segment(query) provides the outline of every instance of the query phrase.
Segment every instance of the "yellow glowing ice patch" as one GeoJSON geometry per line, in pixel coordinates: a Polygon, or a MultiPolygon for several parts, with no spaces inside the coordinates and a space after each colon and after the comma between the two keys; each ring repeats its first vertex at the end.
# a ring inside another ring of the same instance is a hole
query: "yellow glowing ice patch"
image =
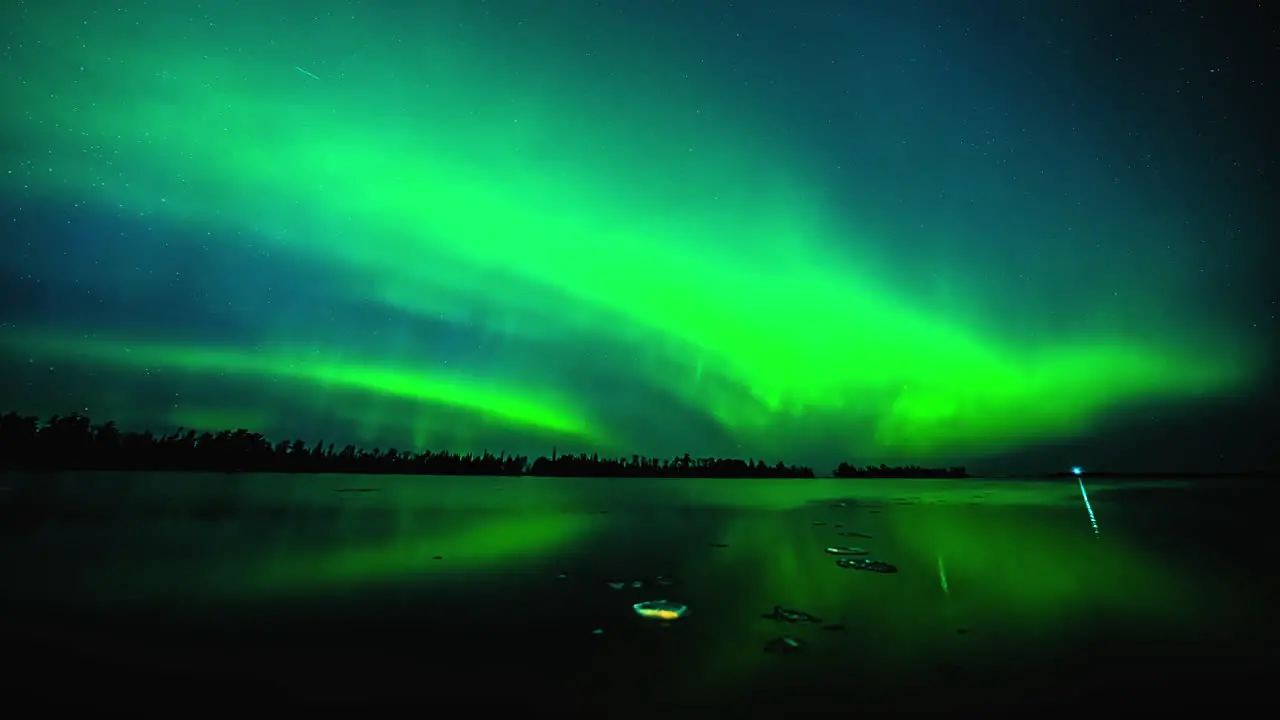
{"type": "Polygon", "coordinates": [[[642,617],[650,619],[666,620],[670,621],[682,618],[688,613],[688,607],[682,604],[666,600],[650,601],[633,604],[634,611],[642,617]]]}

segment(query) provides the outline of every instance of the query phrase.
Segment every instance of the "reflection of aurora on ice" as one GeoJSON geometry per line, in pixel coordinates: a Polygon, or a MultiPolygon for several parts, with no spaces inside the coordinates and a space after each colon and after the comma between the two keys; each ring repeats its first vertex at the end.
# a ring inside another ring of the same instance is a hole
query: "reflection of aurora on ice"
{"type": "Polygon", "coordinates": [[[383,582],[445,572],[500,569],[504,564],[537,558],[570,546],[591,534],[601,524],[597,516],[547,513],[521,517],[476,521],[452,531],[411,530],[385,541],[356,541],[327,550],[277,551],[264,560],[237,564],[213,575],[217,580],[216,592],[237,595],[308,593],[350,583],[383,582]]]}
{"type": "Polygon", "coordinates": [[[1073,473],[1077,478],[1081,495],[1095,536],[1099,535],[1099,527],[1083,481],[1083,469],[1077,466],[1072,468],[1073,473]]]}
{"type": "MultiPolygon", "coordinates": [[[[36,578],[52,563],[75,568],[75,555],[87,563],[82,577],[70,577],[64,597],[162,601],[169,606],[197,603],[212,616],[281,612],[340,625],[349,619],[394,633],[400,621],[447,628],[454,612],[476,623],[475,632],[518,630],[537,616],[539,626],[600,659],[629,657],[662,665],[673,691],[732,692],[743,683],[768,682],[776,658],[760,651],[780,629],[760,617],[772,608],[798,608],[824,619],[821,625],[801,622],[786,631],[804,642],[795,652],[851,658],[865,682],[908,678],[948,661],[1017,665],[1022,651],[1049,655],[1087,641],[1095,628],[1121,626],[1142,634],[1172,634],[1241,592],[1220,576],[1210,587],[1176,555],[1129,544],[1122,522],[1099,541],[1080,521],[1077,487],[1061,482],[624,481],[592,479],[377,478],[381,493],[339,494],[326,478],[193,475],[175,492],[174,477],[159,475],[128,478],[106,475],[62,482],[62,489],[122,521],[104,554],[90,535],[62,549],[59,538],[75,540],[74,524],[44,534],[28,570],[36,578]],[[826,550],[840,533],[856,533],[869,551],[901,568],[895,576],[840,570],[826,550]],[[655,597],[675,597],[696,615],[672,622],[679,608],[638,606],[655,597]],[[643,577],[647,581],[610,589],[603,579],[643,577]],[[663,574],[661,596],[647,582],[663,574]]],[[[1094,495],[1113,488],[1096,482],[1094,495]]]]}
{"type": "MultiPolygon", "coordinates": [[[[887,666],[909,673],[949,658],[958,626],[995,629],[1053,647],[1071,645],[1100,618],[1122,619],[1128,627],[1166,628],[1181,623],[1200,606],[1202,590],[1154,554],[1112,536],[1102,545],[1071,521],[1080,500],[1073,487],[1059,483],[1011,483],[1000,487],[979,504],[970,504],[973,485],[947,489],[944,482],[911,481],[920,503],[871,515],[851,501],[847,510],[812,501],[803,508],[742,515],[731,519],[721,535],[728,546],[713,556],[709,579],[727,583],[736,577],[742,596],[733,607],[716,610],[724,620],[706,657],[718,658],[712,669],[728,684],[767,670],[767,661],[752,654],[725,652],[762,611],[777,604],[806,609],[833,623],[858,628],[859,642],[873,644],[887,666]],[[864,542],[876,556],[891,559],[902,574],[883,578],[834,568],[823,548],[828,536],[809,524],[816,519],[842,522],[874,537],[864,542]],[[934,589],[926,593],[922,580],[934,589]]],[[[879,503],[904,494],[903,483],[859,483],[856,488],[858,502],[879,503]]],[[[1006,652],[976,631],[963,636],[968,650],[1000,656],[1006,652]]],[[[784,505],[785,488],[774,488],[779,497],[765,504],[784,505]]],[[[841,498],[816,491],[808,497],[841,498]]]]}

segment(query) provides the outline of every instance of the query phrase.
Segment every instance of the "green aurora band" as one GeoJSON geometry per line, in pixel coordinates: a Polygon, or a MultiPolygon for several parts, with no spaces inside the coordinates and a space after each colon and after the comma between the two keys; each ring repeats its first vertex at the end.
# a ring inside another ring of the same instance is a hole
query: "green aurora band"
{"type": "MultiPolygon", "coordinates": [[[[132,12],[105,6],[81,26],[69,25],[75,2],[25,16],[17,62],[23,82],[4,81],[17,111],[0,115],[3,136],[46,151],[47,167],[0,177],[5,190],[37,200],[76,199],[163,227],[202,228],[202,233],[174,233],[171,242],[253,248],[281,275],[303,262],[331,270],[333,302],[367,303],[486,336],[498,360],[462,373],[434,360],[430,347],[357,353],[280,318],[273,345],[195,342],[182,328],[143,334],[63,327],[28,328],[4,334],[2,348],[15,356],[125,371],[148,368],[220,378],[249,387],[283,383],[296,398],[344,393],[343,410],[359,423],[405,427],[443,406],[477,428],[462,438],[480,448],[493,424],[586,450],[644,452],[656,442],[631,419],[639,413],[661,428],[662,402],[629,411],[603,407],[565,375],[564,357],[607,370],[616,385],[649,390],[707,418],[743,452],[794,455],[807,443],[837,445],[857,457],[943,461],[1004,451],[1095,432],[1111,412],[1132,404],[1247,391],[1261,361],[1249,348],[1187,332],[1112,332],[1094,327],[1027,340],[1002,331],[999,321],[919,299],[881,274],[874,252],[845,250],[852,236],[880,242],[871,228],[850,227],[809,188],[781,142],[767,143],[730,96],[701,98],[697,116],[667,112],[662,97],[686,100],[693,90],[665,87],[638,69],[609,81],[575,76],[568,59],[547,59],[516,74],[509,56],[489,50],[507,40],[440,20],[416,36],[382,37],[385,23],[324,15],[301,27],[267,8],[234,10],[235,42],[227,41],[227,17],[192,18],[186,5],[132,12]],[[391,412],[382,399],[418,408],[391,412]]],[[[271,414],[266,401],[236,412],[271,414]]],[[[117,417],[129,403],[123,397],[105,411],[117,417]]],[[[698,440],[666,437],[674,448],[698,440]]],[[[263,327],[278,322],[264,308],[263,327]]]]}

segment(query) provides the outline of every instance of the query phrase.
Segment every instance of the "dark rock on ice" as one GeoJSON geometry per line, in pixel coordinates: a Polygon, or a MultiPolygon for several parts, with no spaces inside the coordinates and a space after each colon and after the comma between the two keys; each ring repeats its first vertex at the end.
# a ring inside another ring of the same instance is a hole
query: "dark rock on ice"
{"type": "Polygon", "coordinates": [[[872,572],[884,574],[891,574],[899,572],[896,567],[886,562],[864,558],[858,558],[848,557],[839,559],[835,562],[842,568],[872,572]]]}
{"type": "Polygon", "coordinates": [[[817,624],[822,623],[822,619],[804,611],[785,608],[779,605],[775,605],[771,613],[765,614],[761,617],[768,619],[797,624],[817,624]]]}

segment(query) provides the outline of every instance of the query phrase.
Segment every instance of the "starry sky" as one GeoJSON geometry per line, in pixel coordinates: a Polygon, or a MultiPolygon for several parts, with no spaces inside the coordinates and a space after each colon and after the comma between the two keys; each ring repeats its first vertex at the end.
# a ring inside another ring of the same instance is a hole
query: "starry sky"
{"type": "Polygon", "coordinates": [[[1261,36],[1262,3],[928,1],[896,3],[634,0],[233,1],[65,0],[6,4],[0,61],[0,405],[31,414],[78,411],[136,429],[249,427],[275,438],[299,437],[385,448],[761,457],[830,468],[835,462],[964,464],[993,472],[1066,466],[1244,468],[1273,460],[1276,314],[1274,224],[1277,166],[1263,130],[1276,38],[1261,36]]]}

